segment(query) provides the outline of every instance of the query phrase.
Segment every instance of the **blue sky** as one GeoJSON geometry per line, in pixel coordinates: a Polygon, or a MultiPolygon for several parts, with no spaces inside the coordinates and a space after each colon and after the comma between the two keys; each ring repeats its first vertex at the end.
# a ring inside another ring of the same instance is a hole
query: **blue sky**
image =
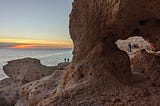
{"type": "MultiPolygon", "coordinates": [[[[0,0],[0,39],[6,39],[4,40],[10,39],[16,39],[35,40],[40,40],[52,42],[63,42],[67,43],[71,42],[69,34],[69,28],[68,30],[69,22],[69,15],[71,11],[72,5],[73,0],[0,0]]],[[[4,43],[3,40],[0,40],[0,43],[4,43]]],[[[8,42],[9,43],[14,43],[12,42],[8,42]]],[[[8,41],[4,41],[5,42],[6,42],[8,41]]]]}

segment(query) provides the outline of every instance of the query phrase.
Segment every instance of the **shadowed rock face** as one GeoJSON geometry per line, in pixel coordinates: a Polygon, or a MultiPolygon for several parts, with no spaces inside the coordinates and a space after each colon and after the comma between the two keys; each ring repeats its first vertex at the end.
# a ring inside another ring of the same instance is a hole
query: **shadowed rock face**
{"type": "MultiPolygon", "coordinates": [[[[127,0],[87,0],[89,1],[83,0],[75,0],[73,4],[73,8],[72,12],[70,16],[70,33],[74,43],[74,51],[73,64],[76,69],[67,74],[74,74],[71,76],[79,76],[90,77],[94,79],[99,82],[100,80],[104,83],[110,80],[113,84],[117,80],[126,83],[128,82],[130,77],[132,76],[130,66],[130,61],[128,55],[124,52],[118,49],[115,43],[118,39],[125,39],[132,36],[141,36],[152,44],[155,50],[157,50],[160,48],[158,44],[160,31],[159,28],[160,23],[158,21],[160,15],[158,11],[160,8],[157,6],[160,5],[160,1],[158,0],[153,1],[147,0],[139,0],[135,1],[127,0]],[[82,64],[82,68],[78,66],[82,64]],[[111,80],[115,79],[113,82],[111,80]]],[[[74,79],[75,77],[68,79],[74,79]]]]}
{"type": "MultiPolygon", "coordinates": [[[[115,41],[119,38],[123,37],[124,35],[121,36],[121,32],[120,34],[117,29],[121,26],[116,25],[118,20],[116,16],[120,10],[119,11],[120,1],[114,1],[116,0],[111,1],[107,0],[91,0],[86,2],[85,0],[76,0],[74,3],[72,12],[70,18],[70,33],[73,40],[75,46],[74,53],[73,63],[77,68],[77,70],[80,70],[79,74],[83,74],[86,77],[90,77],[98,80],[94,80],[96,81],[105,83],[109,81],[111,83],[116,83],[114,82],[116,81],[112,82],[112,80],[116,79],[119,81],[125,82],[125,78],[128,78],[127,79],[131,76],[130,61],[128,55],[124,52],[119,50],[115,44],[115,41]],[[79,69],[78,65],[83,63],[85,66],[82,67],[90,67],[92,68],[87,71],[82,69],[79,69]]],[[[76,72],[74,73],[73,71],[73,74],[77,74],[76,72]]],[[[74,75],[77,76],[79,75],[74,75]]]]}
{"type": "Polygon", "coordinates": [[[153,52],[149,53],[145,50],[141,50],[133,60],[132,62],[133,66],[133,70],[138,72],[138,71],[145,74],[151,81],[154,86],[159,86],[160,88],[160,55],[159,53],[155,53],[153,52]]]}

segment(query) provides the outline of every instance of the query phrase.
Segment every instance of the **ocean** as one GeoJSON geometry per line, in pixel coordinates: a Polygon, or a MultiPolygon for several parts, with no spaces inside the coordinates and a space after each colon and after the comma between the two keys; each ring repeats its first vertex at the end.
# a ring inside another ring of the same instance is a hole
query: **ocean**
{"type": "Polygon", "coordinates": [[[74,49],[50,49],[48,50],[44,49],[40,50],[34,49],[36,50],[30,49],[0,49],[0,80],[7,78],[7,76],[4,72],[3,70],[3,66],[7,64],[7,61],[15,60],[16,59],[20,59],[28,57],[35,58],[39,59],[43,65],[49,66],[53,66],[56,65],[61,62],[64,62],[64,58],[69,58],[71,62],[72,58],[72,50],[74,49]]]}

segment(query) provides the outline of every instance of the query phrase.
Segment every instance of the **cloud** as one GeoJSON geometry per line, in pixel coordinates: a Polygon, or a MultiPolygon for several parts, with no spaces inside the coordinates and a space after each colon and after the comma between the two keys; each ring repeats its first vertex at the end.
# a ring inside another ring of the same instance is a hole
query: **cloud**
{"type": "Polygon", "coordinates": [[[0,42],[0,48],[7,48],[19,45],[19,43],[6,43],[0,42]]]}
{"type": "Polygon", "coordinates": [[[32,44],[18,43],[8,43],[0,42],[0,48],[5,48],[20,49],[51,49],[66,48],[72,48],[72,45],[68,45],[64,44],[65,45],[61,44],[32,44]]]}
{"type": "Polygon", "coordinates": [[[52,49],[57,48],[55,49],[60,48],[73,48],[73,44],[70,42],[65,42],[61,41],[57,42],[53,41],[37,40],[21,39],[2,39],[1,37],[0,42],[0,48],[7,48],[22,49],[52,49]]]}

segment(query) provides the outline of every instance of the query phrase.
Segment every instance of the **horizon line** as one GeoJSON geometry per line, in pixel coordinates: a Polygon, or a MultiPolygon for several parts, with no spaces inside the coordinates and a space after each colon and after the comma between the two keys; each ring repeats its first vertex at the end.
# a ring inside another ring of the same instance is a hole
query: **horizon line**
{"type": "Polygon", "coordinates": [[[70,41],[56,41],[42,40],[38,40],[22,39],[10,39],[2,38],[4,39],[0,39],[0,48],[5,47],[5,48],[9,48],[24,49],[22,48],[26,49],[25,48],[32,49],[36,49],[38,48],[43,49],[52,48],[50,49],[55,48],[73,48],[73,43],[70,41]]]}

